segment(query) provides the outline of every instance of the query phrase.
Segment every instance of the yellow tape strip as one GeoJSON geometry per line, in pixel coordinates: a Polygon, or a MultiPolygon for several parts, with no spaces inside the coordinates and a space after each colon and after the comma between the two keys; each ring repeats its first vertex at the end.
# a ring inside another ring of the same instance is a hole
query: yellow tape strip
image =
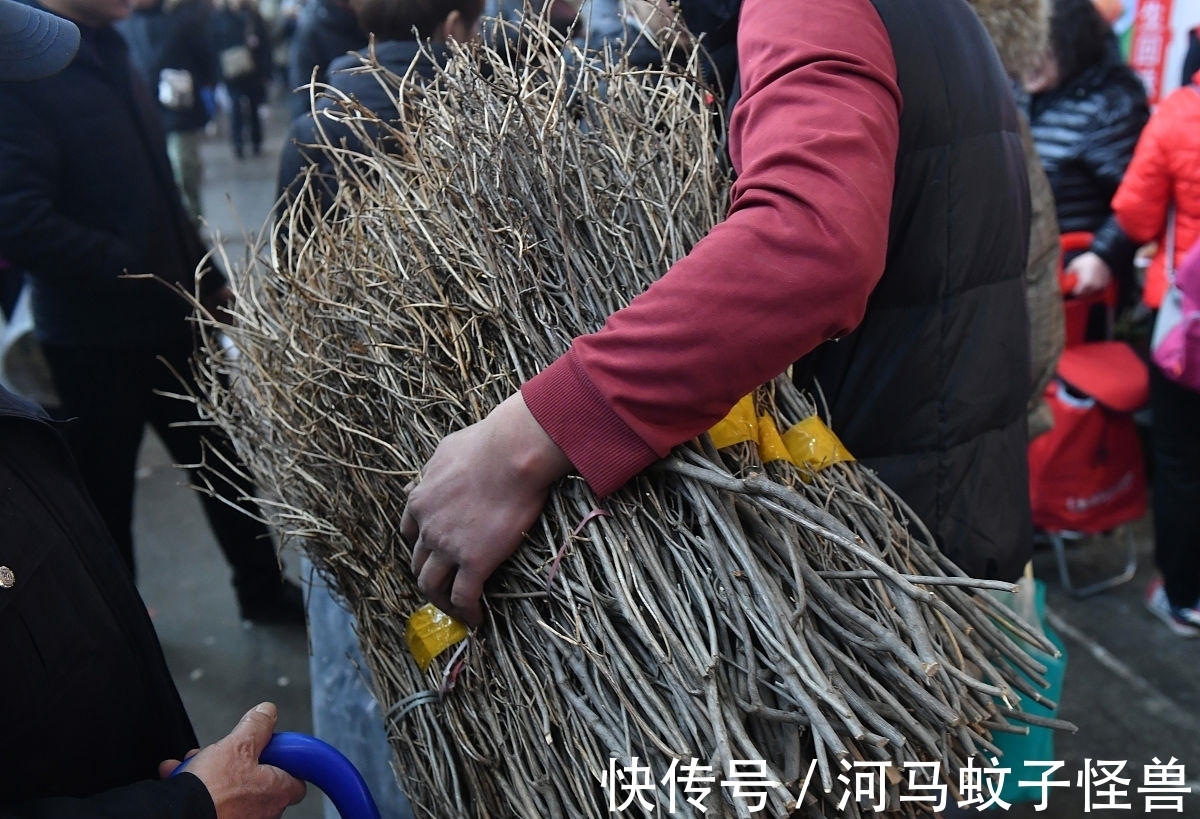
{"type": "Polygon", "coordinates": [[[759,437],[758,422],[755,411],[752,396],[748,395],[737,402],[727,415],[709,430],[709,436],[718,450],[743,442],[756,442],[759,437]]]}
{"type": "Polygon", "coordinates": [[[468,630],[466,626],[440,610],[432,604],[425,604],[410,616],[406,629],[406,642],[421,671],[425,672],[433,660],[447,649],[460,642],[468,636],[468,630]]]}
{"type": "Polygon", "coordinates": [[[812,416],[796,424],[781,435],[773,419],[769,415],[756,415],[752,395],[747,395],[737,402],[727,415],[709,430],[710,438],[718,449],[746,442],[755,442],[763,464],[782,459],[817,472],[836,463],[855,460],[839,439],[818,416],[812,416]]]}
{"type": "Polygon", "coordinates": [[[758,417],[758,451],[760,458],[764,464],[774,461],[783,460],[795,463],[790,452],[771,417],[765,414],[758,417]]]}
{"type": "Polygon", "coordinates": [[[818,416],[810,416],[787,430],[782,436],[788,450],[791,454],[794,463],[819,471],[836,463],[856,460],[837,437],[818,416]]]}

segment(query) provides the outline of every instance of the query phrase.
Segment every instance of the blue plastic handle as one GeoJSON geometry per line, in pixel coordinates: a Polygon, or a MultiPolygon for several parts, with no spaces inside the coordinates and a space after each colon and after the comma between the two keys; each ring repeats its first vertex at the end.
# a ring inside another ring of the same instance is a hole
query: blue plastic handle
{"type": "MultiPolygon", "coordinates": [[[[380,813],[365,781],[355,766],[339,751],[331,745],[313,736],[294,732],[280,732],[274,734],[260,756],[259,762],[277,767],[297,778],[311,783],[328,797],[343,819],[381,819],[380,813]]],[[[186,760],[171,773],[172,777],[185,769],[186,760]]]]}

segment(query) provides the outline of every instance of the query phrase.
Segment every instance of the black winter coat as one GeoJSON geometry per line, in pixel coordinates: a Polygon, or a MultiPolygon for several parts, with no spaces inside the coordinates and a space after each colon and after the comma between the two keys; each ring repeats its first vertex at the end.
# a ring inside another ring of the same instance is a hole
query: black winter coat
{"type": "Polygon", "coordinates": [[[184,108],[170,108],[160,103],[160,114],[165,131],[189,131],[204,127],[211,117],[199,91],[203,88],[212,88],[218,81],[215,52],[207,35],[207,10],[200,0],[183,0],[167,10],[161,1],[151,8],[134,10],[131,16],[116,25],[129,45],[132,59],[150,88],[157,89],[162,69],[186,70],[191,74],[194,88],[192,105],[184,108]]]}
{"type": "Polygon", "coordinates": [[[1128,289],[1132,279],[1132,261],[1137,246],[1122,232],[1112,214],[1110,203],[1123,177],[1149,112],[1144,85],[1113,47],[1105,61],[1087,69],[1050,90],[1032,96],[1025,102],[1035,144],[1055,196],[1057,216],[1061,233],[1081,231],[1095,234],[1090,249],[1104,260],[1128,289]]]}
{"type": "MultiPolygon", "coordinates": [[[[37,335],[44,342],[68,345],[152,345],[189,336],[190,304],[171,288],[177,284],[192,293],[197,269],[206,249],[183,207],[167,156],[156,99],[131,62],[125,41],[114,28],[80,26],[82,41],[76,58],[57,75],[33,82],[0,84],[0,233],[0,256],[30,273],[37,335]],[[153,275],[162,281],[122,278],[124,273],[153,275]]],[[[223,280],[208,275],[206,285],[214,288],[223,280]]]]}
{"type": "Polygon", "coordinates": [[[156,819],[215,819],[216,812],[205,786],[190,773],[159,781],[156,767],[163,759],[180,759],[198,744],[144,605],[105,526],[88,497],[65,443],[42,410],[0,388],[0,567],[0,654],[4,659],[0,696],[5,708],[0,721],[0,817],[7,819],[101,819],[116,816],[156,819]]]}

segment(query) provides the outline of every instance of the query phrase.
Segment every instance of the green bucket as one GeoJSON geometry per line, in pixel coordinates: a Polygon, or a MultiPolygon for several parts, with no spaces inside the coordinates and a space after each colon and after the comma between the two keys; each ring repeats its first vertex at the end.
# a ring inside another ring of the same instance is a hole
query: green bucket
{"type": "MultiPolygon", "coordinates": [[[[1029,725],[1029,734],[995,733],[992,741],[1003,753],[998,767],[1011,769],[1004,777],[998,796],[1007,803],[1041,802],[1045,789],[1039,785],[1019,786],[1021,780],[1033,782],[1040,781],[1048,770],[1043,766],[1025,767],[1025,762],[1054,762],[1054,731],[1050,728],[1029,725]]],[[[1042,692],[1049,699],[1058,704],[1062,691],[1067,661],[1066,648],[1060,636],[1048,624],[1045,612],[1045,584],[1033,579],[1034,605],[1037,619],[1046,637],[1059,650],[1059,657],[1054,657],[1034,648],[1029,648],[1029,653],[1047,669],[1044,678],[1050,685],[1042,692]]],[[[1057,711],[1022,697],[1020,709],[1032,715],[1053,718],[1057,711]]]]}

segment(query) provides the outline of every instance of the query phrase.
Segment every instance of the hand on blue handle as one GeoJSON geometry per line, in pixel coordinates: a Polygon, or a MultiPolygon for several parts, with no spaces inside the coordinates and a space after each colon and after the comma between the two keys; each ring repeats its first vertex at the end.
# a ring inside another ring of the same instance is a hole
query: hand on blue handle
{"type": "MultiPolygon", "coordinates": [[[[380,813],[366,784],[356,767],[340,752],[330,744],[311,736],[294,732],[280,732],[274,734],[260,756],[260,763],[274,766],[301,780],[307,781],[322,791],[331,801],[343,819],[381,819],[380,813]]],[[[187,764],[185,760],[171,775],[181,772],[187,764]]]]}

